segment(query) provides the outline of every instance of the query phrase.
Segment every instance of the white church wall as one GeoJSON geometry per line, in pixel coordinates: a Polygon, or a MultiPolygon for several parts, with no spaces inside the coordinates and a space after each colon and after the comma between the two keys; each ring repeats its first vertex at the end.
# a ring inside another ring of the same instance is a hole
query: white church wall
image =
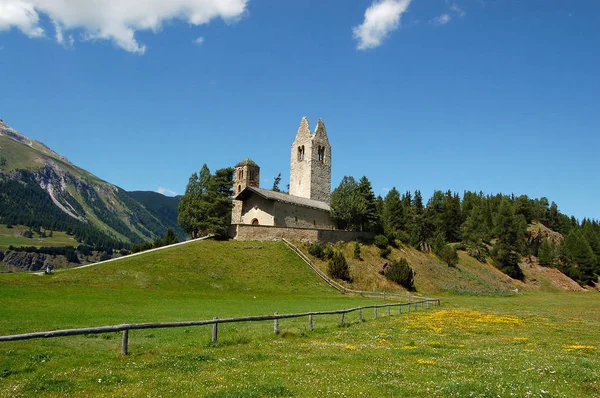
{"type": "Polygon", "coordinates": [[[252,195],[243,203],[241,223],[246,224],[252,224],[253,220],[257,220],[259,225],[274,226],[274,215],[273,202],[265,199],[257,195],[252,195]]]}
{"type": "Polygon", "coordinates": [[[328,211],[321,210],[280,202],[274,202],[273,210],[275,225],[278,226],[298,228],[308,228],[331,229],[335,226],[328,211]]]}

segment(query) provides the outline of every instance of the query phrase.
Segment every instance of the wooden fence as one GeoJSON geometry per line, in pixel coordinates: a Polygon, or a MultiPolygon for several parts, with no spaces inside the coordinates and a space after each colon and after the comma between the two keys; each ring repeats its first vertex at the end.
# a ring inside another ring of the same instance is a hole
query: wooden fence
{"type": "Polygon", "coordinates": [[[265,321],[274,320],[274,334],[279,334],[279,320],[295,318],[307,317],[309,330],[314,330],[314,316],[340,314],[340,325],[344,324],[346,314],[358,312],[358,321],[363,323],[363,310],[372,308],[374,320],[378,318],[378,308],[387,308],[387,315],[391,316],[391,308],[397,308],[398,313],[402,314],[402,308],[406,307],[406,312],[414,311],[432,306],[440,306],[440,299],[427,299],[405,303],[392,303],[366,306],[330,311],[310,312],[295,314],[278,314],[262,316],[254,316],[235,318],[230,318],[183,322],[174,322],[127,324],[86,328],[61,330],[4,336],[0,336],[0,342],[67,336],[123,332],[121,351],[122,355],[128,355],[129,330],[168,328],[212,325],[212,342],[217,342],[218,336],[218,324],[265,321]]]}

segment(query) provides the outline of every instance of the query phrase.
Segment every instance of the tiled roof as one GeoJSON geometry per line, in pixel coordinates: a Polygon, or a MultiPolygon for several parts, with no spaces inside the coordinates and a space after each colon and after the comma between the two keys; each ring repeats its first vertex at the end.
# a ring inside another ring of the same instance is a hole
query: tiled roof
{"type": "Polygon", "coordinates": [[[248,186],[233,199],[242,200],[247,198],[250,194],[254,193],[268,200],[272,200],[312,208],[330,212],[330,208],[329,204],[315,200],[291,195],[284,193],[248,186]]]}

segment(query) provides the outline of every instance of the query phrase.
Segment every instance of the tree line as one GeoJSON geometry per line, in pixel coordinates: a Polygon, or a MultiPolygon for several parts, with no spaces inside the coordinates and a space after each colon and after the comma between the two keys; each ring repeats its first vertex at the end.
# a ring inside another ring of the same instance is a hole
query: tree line
{"type": "Polygon", "coordinates": [[[546,198],[532,199],[524,195],[519,196],[500,194],[494,195],[465,191],[461,197],[458,193],[438,190],[425,202],[420,191],[401,193],[394,187],[383,197],[374,195],[370,181],[364,176],[358,181],[347,175],[331,194],[331,213],[341,229],[369,231],[386,237],[390,244],[397,241],[424,251],[432,251],[450,265],[457,261],[456,249],[465,250],[472,256],[483,262],[489,257],[498,268],[513,278],[523,279],[523,274],[519,266],[522,256],[540,256],[540,264],[557,267],[569,276],[583,284],[597,281],[600,270],[600,227],[598,221],[585,219],[581,222],[560,212],[557,205],[546,198]],[[527,229],[535,221],[566,237],[560,241],[552,241],[539,232],[534,239],[527,229]]]}

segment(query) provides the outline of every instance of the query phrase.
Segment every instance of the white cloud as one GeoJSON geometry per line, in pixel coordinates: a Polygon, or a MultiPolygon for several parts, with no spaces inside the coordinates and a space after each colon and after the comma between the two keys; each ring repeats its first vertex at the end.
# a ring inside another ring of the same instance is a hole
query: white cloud
{"type": "Polygon", "coordinates": [[[9,29],[12,27],[16,27],[29,37],[40,37],[44,35],[44,31],[39,25],[39,17],[32,4],[23,0],[0,0],[0,31],[9,29]]]}
{"type": "Polygon", "coordinates": [[[382,42],[390,33],[398,28],[401,16],[407,9],[412,0],[380,0],[374,2],[365,12],[365,18],[362,24],[353,28],[353,37],[358,40],[357,49],[364,50],[380,46],[382,42]]]}
{"type": "Polygon", "coordinates": [[[454,3],[450,5],[450,10],[454,12],[460,17],[462,18],[463,17],[466,15],[466,12],[462,9],[455,3],[454,3]]]}
{"type": "Polygon", "coordinates": [[[203,44],[205,40],[204,37],[201,36],[197,38],[193,41],[195,43],[193,44],[199,45],[199,46],[203,44]]]}
{"type": "Polygon", "coordinates": [[[135,39],[135,32],[144,30],[159,31],[166,21],[178,19],[193,25],[205,24],[216,18],[220,18],[226,21],[235,21],[244,15],[249,0],[0,0],[0,31],[15,27],[30,37],[44,37],[45,33],[40,24],[40,14],[45,14],[52,22],[56,30],[55,38],[61,45],[65,43],[64,31],[80,29],[84,32],[83,37],[89,40],[100,39],[111,40],[118,46],[127,51],[140,54],[145,53],[146,47],[135,39]]]}
{"type": "Polygon", "coordinates": [[[157,190],[158,193],[168,196],[176,196],[177,194],[176,192],[172,190],[167,188],[159,187],[157,190]]]}
{"type": "Polygon", "coordinates": [[[443,14],[430,20],[430,23],[434,25],[444,25],[450,22],[451,20],[451,18],[449,14],[443,14]]]}

